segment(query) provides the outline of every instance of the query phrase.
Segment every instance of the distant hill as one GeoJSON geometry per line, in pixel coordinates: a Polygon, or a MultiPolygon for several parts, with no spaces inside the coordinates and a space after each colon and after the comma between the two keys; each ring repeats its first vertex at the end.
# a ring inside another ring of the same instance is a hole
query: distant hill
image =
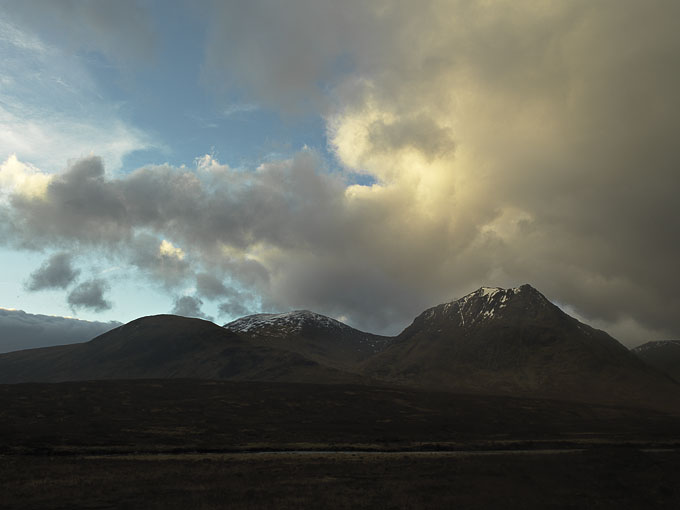
{"type": "Polygon", "coordinates": [[[364,368],[366,373],[402,384],[459,391],[536,396],[600,402],[630,402],[663,404],[680,399],[680,386],[643,364],[621,344],[604,332],[588,326],[569,316],[529,285],[510,289],[482,288],[458,300],[431,308],[422,313],[392,343],[389,347],[366,362],[364,368]]]}
{"type": "Polygon", "coordinates": [[[666,341],[652,341],[644,344],[633,349],[632,352],[649,365],[667,374],[680,384],[680,340],[668,340],[666,341]]]}
{"type": "Polygon", "coordinates": [[[226,324],[224,328],[238,333],[259,345],[266,345],[297,353],[325,365],[345,369],[350,369],[360,362],[383,350],[393,338],[362,332],[334,319],[305,310],[280,314],[258,314],[247,316],[226,324]]]}
{"type": "Polygon", "coordinates": [[[0,355],[0,383],[119,379],[168,378],[184,378],[281,381],[355,382],[359,379],[321,365],[296,353],[270,347],[255,345],[232,332],[207,321],[169,315],[159,315],[138,319],[102,335],[87,343],[22,351],[0,355]]]}
{"type": "Polygon", "coordinates": [[[121,325],[121,322],[95,322],[55,316],[32,314],[19,310],[11,310],[0,308],[0,353],[51,346],[85,342],[103,333],[121,325]]]}

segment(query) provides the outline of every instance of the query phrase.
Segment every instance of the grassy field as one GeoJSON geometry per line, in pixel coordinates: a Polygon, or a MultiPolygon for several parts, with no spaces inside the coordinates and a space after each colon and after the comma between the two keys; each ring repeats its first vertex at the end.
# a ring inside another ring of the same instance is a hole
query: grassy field
{"type": "Polygon", "coordinates": [[[185,380],[144,381],[0,385],[0,508],[383,508],[680,508],[680,421],[677,417],[649,410],[546,400],[430,392],[406,389],[337,385],[220,382],[185,380]],[[304,454],[280,453],[285,450],[307,450],[304,454]]]}
{"type": "Polygon", "coordinates": [[[515,444],[520,448],[554,442],[665,442],[679,440],[680,419],[653,411],[546,400],[427,392],[407,389],[336,385],[219,382],[187,380],[107,381],[48,384],[0,385],[0,453],[103,452],[204,451],[208,452],[277,449],[409,449],[496,448],[500,445],[515,444]]]}
{"type": "Polygon", "coordinates": [[[530,509],[557,508],[572,509],[680,508],[680,453],[644,453],[634,449],[600,449],[580,453],[475,455],[451,457],[441,453],[426,456],[409,454],[379,455],[295,455],[219,454],[215,455],[74,457],[13,456],[0,458],[0,486],[3,508],[121,508],[178,509],[327,508],[331,509],[514,508],[530,509]]]}

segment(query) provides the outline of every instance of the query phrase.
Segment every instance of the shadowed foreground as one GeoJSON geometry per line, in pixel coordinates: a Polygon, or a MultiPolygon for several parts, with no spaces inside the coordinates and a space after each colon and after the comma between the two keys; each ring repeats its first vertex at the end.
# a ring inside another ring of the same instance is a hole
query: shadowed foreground
{"type": "Polygon", "coordinates": [[[633,449],[623,448],[548,455],[507,453],[498,455],[447,457],[445,453],[423,456],[404,454],[388,455],[281,455],[265,454],[153,456],[73,457],[9,456],[0,461],[0,487],[6,507],[27,508],[226,508],[239,509],[262,508],[403,509],[438,508],[537,508],[607,508],[680,508],[680,452],[646,453],[633,449]]]}
{"type": "Polygon", "coordinates": [[[0,385],[0,508],[383,508],[680,508],[680,453],[678,447],[679,417],[657,411],[551,400],[456,394],[400,388],[191,380],[130,380],[39,384],[0,385]],[[285,450],[306,450],[299,455],[285,450]]]}
{"type": "Polygon", "coordinates": [[[633,442],[647,444],[677,442],[680,418],[658,411],[553,400],[458,394],[401,388],[387,388],[350,385],[325,385],[189,380],[127,380],[39,384],[0,385],[0,453],[28,453],[49,454],[159,452],[229,452],[261,450],[313,449],[320,450],[354,449],[393,450],[416,449],[523,448],[534,443],[549,448],[551,443],[612,443],[633,442]]]}

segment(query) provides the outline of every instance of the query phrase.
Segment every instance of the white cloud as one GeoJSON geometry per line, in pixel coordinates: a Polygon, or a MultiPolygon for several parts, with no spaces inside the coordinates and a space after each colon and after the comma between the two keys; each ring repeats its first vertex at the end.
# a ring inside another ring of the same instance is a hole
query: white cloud
{"type": "Polygon", "coordinates": [[[240,113],[246,113],[255,111],[259,108],[257,105],[249,103],[230,103],[222,112],[223,116],[228,117],[240,113]]]}
{"type": "Polygon", "coordinates": [[[110,169],[114,171],[120,168],[124,157],[131,152],[147,148],[152,145],[146,136],[140,131],[113,117],[108,119],[87,120],[72,118],[67,114],[54,112],[40,116],[33,113],[28,105],[15,103],[15,110],[21,111],[23,115],[16,115],[0,106],[0,154],[4,158],[14,154],[19,155],[22,159],[42,168],[55,170],[66,165],[69,160],[91,154],[99,154],[108,164],[110,169]]]}
{"type": "Polygon", "coordinates": [[[12,154],[43,169],[55,171],[64,167],[69,159],[95,153],[103,157],[110,169],[115,170],[121,167],[124,156],[131,152],[151,147],[153,143],[147,135],[126,123],[119,111],[119,105],[104,102],[97,86],[76,54],[63,52],[42,42],[38,37],[2,21],[0,25],[0,59],[3,63],[3,76],[0,88],[0,158],[4,160],[12,154]]]}
{"type": "Polygon", "coordinates": [[[34,36],[19,29],[6,21],[0,20],[0,40],[3,44],[7,44],[20,49],[35,52],[45,53],[48,50],[38,37],[34,36]]]}
{"type": "Polygon", "coordinates": [[[13,154],[0,164],[0,197],[3,190],[5,194],[16,194],[22,196],[33,198],[37,198],[44,197],[49,183],[51,179],[51,176],[41,172],[38,168],[30,164],[19,161],[15,153],[13,154]]]}

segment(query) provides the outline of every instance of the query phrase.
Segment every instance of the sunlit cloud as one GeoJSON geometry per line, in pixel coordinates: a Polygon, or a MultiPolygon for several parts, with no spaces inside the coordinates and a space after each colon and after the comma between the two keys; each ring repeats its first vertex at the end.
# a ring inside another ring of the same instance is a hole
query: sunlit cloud
{"type": "Polygon", "coordinates": [[[184,251],[180,248],[176,247],[170,242],[164,239],[163,239],[159,247],[159,255],[162,257],[174,258],[178,260],[183,260],[185,256],[184,251]]]}
{"type": "Polygon", "coordinates": [[[51,179],[51,176],[41,172],[38,168],[28,163],[24,163],[18,160],[16,154],[13,154],[0,164],[0,189],[6,193],[12,193],[30,198],[41,198],[45,196],[48,185],[51,179]]]}

